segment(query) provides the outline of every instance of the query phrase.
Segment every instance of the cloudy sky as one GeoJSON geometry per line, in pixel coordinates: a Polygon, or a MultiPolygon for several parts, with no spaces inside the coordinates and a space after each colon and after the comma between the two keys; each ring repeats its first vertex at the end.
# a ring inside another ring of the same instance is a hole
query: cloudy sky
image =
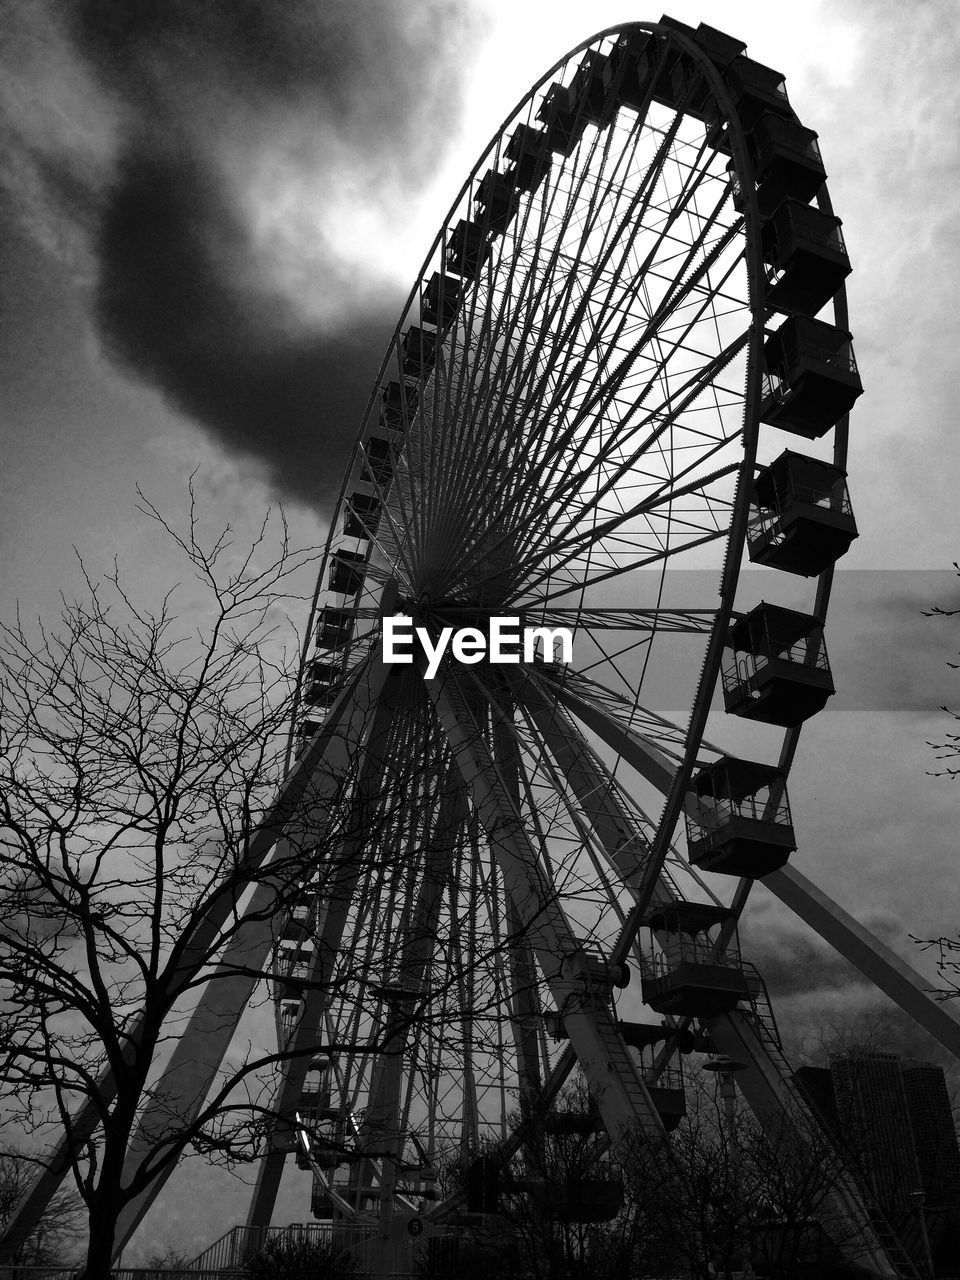
{"type": "MultiPolygon", "coordinates": [[[[619,0],[407,0],[4,0],[1,40],[0,341],[3,434],[0,611],[48,612],[76,581],[75,546],[97,568],[117,554],[144,590],[167,585],[172,570],[136,510],[137,483],[165,510],[180,510],[192,471],[211,522],[253,528],[266,505],[282,499],[301,542],[321,539],[342,466],[399,308],[442,217],[474,159],[526,89],[572,45],[616,22],[660,16],[619,0]]],[[[831,190],[851,252],[850,316],[865,389],[851,425],[850,484],[861,535],[840,572],[827,634],[840,693],[805,734],[790,784],[803,868],[907,954],[910,935],[957,931],[960,907],[956,884],[958,784],[929,776],[936,763],[926,743],[951,729],[939,703],[960,703],[960,676],[945,665],[960,646],[960,620],[924,619],[923,608],[960,599],[951,564],[960,554],[956,501],[960,454],[955,405],[960,341],[955,295],[960,259],[960,10],[952,0],[912,0],[908,22],[896,0],[810,0],[789,6],[739,0],[674,0],[671,14],[693,24],[703,19],[748,41],[751,55],[784,71],[796,111],[819,133],[831,190]]],[[[816,1010],[849,1008],[849,976],[759,893],[748,936],[786,1010],[807,1026],[816,1010]]]]}

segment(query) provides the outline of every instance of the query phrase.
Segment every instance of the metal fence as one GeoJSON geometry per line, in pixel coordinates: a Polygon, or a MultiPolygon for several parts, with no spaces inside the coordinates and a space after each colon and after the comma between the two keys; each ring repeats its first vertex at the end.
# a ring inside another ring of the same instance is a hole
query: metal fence
{"type": "MultiPolygon", "coordinates": [[[[112,1280],[187,1280],[239,1280],[245,1273],[239,1268],[214,1270],[210,1269],[177,1268],[171,1269],[151,1267],[134,1268],[116,1267],[111,1270],[112,1280]]],[[[72,1267],[62,1267],[11,1265],[0,1266],[0,1280],[79,1280],[83,1270],[82,1263],[72,1267]]]]}
{"type": "Polygon", "coordinates": [[[210,1272],[218,1274],[242,1269],[247,1261],[272,1241],[288,1243],[299,1241],[329,1244],[336,1248],[350,1251],[362,1257],[362,1251],[375,1232],[376,1228],[346,1223],[314,1222],[280,1227],[235,1227],[206,1249],[187,1269],[190,1280],[210,1272]]]}

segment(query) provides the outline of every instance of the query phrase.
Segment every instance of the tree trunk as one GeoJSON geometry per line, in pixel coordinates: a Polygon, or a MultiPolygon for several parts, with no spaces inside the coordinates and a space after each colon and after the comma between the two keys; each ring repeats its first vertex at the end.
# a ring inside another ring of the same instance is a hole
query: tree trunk
{"type": "Polygon", "coordinates": [[[81,1280],[109,1280],[119,1207],[111,1205],[101,1204],[93,1206],[90,1215],[88,1247],[85,1266],[81,1280]]]}

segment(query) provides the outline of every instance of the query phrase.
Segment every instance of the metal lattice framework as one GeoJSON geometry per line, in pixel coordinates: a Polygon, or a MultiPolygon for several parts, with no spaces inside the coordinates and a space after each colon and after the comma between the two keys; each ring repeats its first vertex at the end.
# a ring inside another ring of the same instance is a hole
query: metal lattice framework
{"type": "MultiPolygon", "coordinates": [[[[849,267],[814,135],[796,119],[777,73],[748,59],[739,40],[666,20],[608,30],[577,48],[547,73],[494,136],[443,223],[401,317],[367,408],[336,509],[305,657],[290,779],[351,776],[356,836],[330,849],[318,830],[318,871],[298,910],[247,937],[247,964],[273,972],[280,1043],[294,1051],[276,1106],[296,1119],[302,1162],[313,1169],[320,1211],[358,1220],[425,1213],[420,1197],[444,1144],[474,1153],[488,1137],[517,1148],[516,1117],[547,1107],[577,1063],[612,1139],[628,1128],[660,1142],[666,1124],[657,1088],[686,1028],[747,1066],[737,1080],[760,1121],[805,1123],[761,985],[739,958],[735,928],[757,878],[956,1053],[958,1023],[924,994],[922,980],[785,861],[794,844],[784,784],[802,724],[832,690],[822,637],[834,561],[856,533],[844,482],[848,408],[859,393],[842,284],[849,267]],[[383,618],[405,614],[435,639],[442,627],[488,629],[492,617],[575,632],[574,662],[462,663],[447,656],[431,680],[419,651],[403,666],[382,661],[383,618]],[[669,1031],[635,1055],[612,1000],[624,963],[643,974],[642,993],[669,1031]],[[810,614],[758,605],[740,569],[746,556],[810,580],[810,614]],[[748,762],[707,741],[725,730],[718,702],[722,688],[731,713],[771,724],[748,762]],[[702,998],[706,970],[727,975],[724,1000],[702,998]],[[670,987],[683,962],[693,989],[670,987]]],[[[171,1065],[166,1106],[203,1098],[253,983],[219,984],[200,1005],[171,1065]]],[[[907,1266],[876,1230],[854,1184],[839,1181],[837,1196],[877,1274],[898,1275],[907,1266]]],[[[249,1223],[268,1224],[289,1145],[279,1141],[264,1159],[249,1223]]],[[[148,1204],[144,1199],[124,1222],[128,1237],[148,1204]]]]}

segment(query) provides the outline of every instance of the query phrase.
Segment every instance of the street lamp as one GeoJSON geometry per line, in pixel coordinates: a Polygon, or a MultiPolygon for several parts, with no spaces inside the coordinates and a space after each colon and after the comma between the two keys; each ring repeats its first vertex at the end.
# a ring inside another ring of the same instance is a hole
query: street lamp
{"type": "Polygon", "coordinates": [[[925,1212],[925,1193],[921,1188],[913,1192],[908,1193],[907,1198],[916,1209],[918,1214],[926,1264],[929,1276],[934,1277],[934,1265],[925,1212]]]}
{"type": "Polygon", "coordinates": [[[725,1122],[728,1157],[732,1171],[736,1171],[737,1159],[736,1128],[736,1096],[735,1073],[747,1069],[747,1064],[728,1057],[719,1057],[705,1064],[704,1069],[715,1073],[718,1080],[719,1095],[723,1103],[725,1122]]]}
{"type": "MultiPolygon", "coordinates": [[[[736,1217],[735,1207],[738,1197],[738,1181],[739,1163],[736,1136],[736,1095],[735,1074],[746,1069],[746,1064],[723,1055],[704,1064],[704,1069],[715,1073],[718,1083],[719,1095],[723,1104],[729,1181],[728,1186],[727,1206],[731,1230],[736,1217]]],[[[735,1260],[731,1255],[728,1265],[734,1265],[735,1260]]],[[[738,1257],[735,1264],[743,1265],[738,1257]]]]}

